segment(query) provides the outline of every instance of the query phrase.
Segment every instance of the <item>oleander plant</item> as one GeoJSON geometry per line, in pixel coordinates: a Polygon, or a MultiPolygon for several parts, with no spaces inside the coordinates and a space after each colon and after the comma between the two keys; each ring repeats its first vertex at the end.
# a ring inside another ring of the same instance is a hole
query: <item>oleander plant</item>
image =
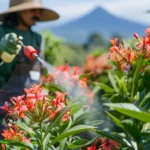
{"type": "Polygon", "coordinates": [[[1,134],[3,138],[0,142],[1,150],[73,150],[148,150],[150,146],[150,66],[150,28],[145,30],[146,34],[144,37],[140,38],[137,33],[132,34],[137,43],[131,45],[128,41],[123,41],[119,44],[117,37],[110,41],[112,45],[107,55],[103,54],[96,55],[92,54],[88,55],[84,65],[82,66],[68,66],[70,64],[55,66],[53,72],[48,72],[41,77],[41,84],[33,84],[31,88],[24,89],[24,94],[17,97],[12,97],[9,102],[5,102],[4,106],[0,107],[2,109],[6,112],[6,116],[4,119],[5,128],[1,134]],[[106,125],[107,119],[103,119],[102,114],[106,115],[111,123],[111,127],[106,125]],[[96,103],[96,101],[101,101],[101,103],[96,103]]]}

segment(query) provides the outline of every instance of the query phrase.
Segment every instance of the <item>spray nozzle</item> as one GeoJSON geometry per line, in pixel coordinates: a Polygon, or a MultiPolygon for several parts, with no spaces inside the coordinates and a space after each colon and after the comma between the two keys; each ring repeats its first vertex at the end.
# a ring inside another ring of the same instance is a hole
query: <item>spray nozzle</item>
{"type": "Polygon", "coordinates": [[[33,58],[38,57],[38,52],[31,46],[25,46],[22,41],[19,41],[19,44],[24,47],[24,52],[25,56],[26,56],[31,59],[35,59],[33,58]]]}
{"type": "Polygon", "coordinates": [[[24,52],[25,56],[26,56],[31,59],[33,59],[38,56],[38,52],[31,46],[25,46],[24,48],[24,52]]]}

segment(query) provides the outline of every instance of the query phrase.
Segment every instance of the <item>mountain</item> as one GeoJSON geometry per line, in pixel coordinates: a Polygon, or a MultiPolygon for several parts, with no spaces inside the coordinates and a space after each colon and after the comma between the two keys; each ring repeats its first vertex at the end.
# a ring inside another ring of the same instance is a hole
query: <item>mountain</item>
{"type": "Polygon", "coordinates": [[[89,13],[76,20],[69,23],[68,23],[49,29],[53,32],[58,36],[61,36],[65,38],[68,42],[72,42],[81,43],[86,41],[90,34],[94,33],[98,33],[103,35],[106,39],[110,38],[113,33],[118,33],[124,37],[125,38],[133,37],[132,36],[134,32],[137,32],[140,36],[144,35],[144,30],[148,27],[139,23],[134,22],[117,17],[109,13],[104,9],[100,7],[97,7],[89,13]]]}

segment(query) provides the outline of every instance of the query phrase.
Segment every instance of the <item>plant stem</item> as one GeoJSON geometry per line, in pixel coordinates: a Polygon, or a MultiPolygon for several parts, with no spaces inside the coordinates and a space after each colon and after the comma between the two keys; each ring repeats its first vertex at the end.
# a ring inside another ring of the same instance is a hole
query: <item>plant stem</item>
{"type": "Polygon", "coordinates": [[[42,127],[41,122],[39,123],[41,138],[40,136],[41,142],[41,146],[40,144],[41,150],[45,150],[44,139],[43,138],[42,131],[42,127]]]}
{"type": "Polygon", "coordinates": [[[131,91],[130,102],[133,102],[133,99],[138,85],[138,81],[140,73],[144,59],[144,55],[143,55],[139,56],[139,58],[137,60],[135,70],[133,76],[132,84],[131,91]]]}

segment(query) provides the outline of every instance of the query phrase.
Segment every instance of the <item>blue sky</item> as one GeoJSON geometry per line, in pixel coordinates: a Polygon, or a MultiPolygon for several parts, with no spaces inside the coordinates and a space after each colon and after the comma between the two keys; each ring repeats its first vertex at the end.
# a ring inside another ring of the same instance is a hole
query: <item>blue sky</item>
{"type": "MultiPolygon", "coordinates": [[[[44,5],[47,7],[52,9],[56,11],[60,14],[61,17],[60,18],[58,21],[51,23],[56,25],[59,23],[63,23],[76,19],[89,12],[96,7],[99,6],[104,8],[109,12],[117,16],[130,20],[137,22],[144,23],[142,24],[150,25],[150,13],[146,13],[145,11],[149,9],[150,9],[150,0],[43,0],[44,5]]],[[[0,3],[0,12],[2,12],[8,8],[8,6],[9,0],[1,0],[0,3]]]]}

